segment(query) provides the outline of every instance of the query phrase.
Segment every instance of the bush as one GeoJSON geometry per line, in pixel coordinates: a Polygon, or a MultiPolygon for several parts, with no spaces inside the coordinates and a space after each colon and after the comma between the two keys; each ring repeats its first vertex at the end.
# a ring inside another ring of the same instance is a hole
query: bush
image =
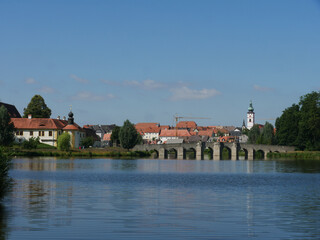
{"type": "Polygon", "coordinates": [[[12,181],[8,174],[11,163],[11,156],[10,158],[9,154],[5,153],[4,152],[3,148],[0,148],[0,201],[10,189],[12,185],[12,181]]]}
{"type": "Polygon", "coordinates": [[[88,147],[93,146],[94,142],[94,141],[93,137],[89,136],[91,137],[87,137],[81,140],[81,146],[84,146],[86,148],[90,148],[88,147]]]}
{"type": "Polygon", "coordinates": [[[71,138],[70,135],[66,132],[62,134],[58,137],[58,150],[65,151],[66,151],[70,150],[71,146],[70,141],[71,138]]]}
{"type": "Polygon", "coordinates": [[[33,138],[29,138],[31,139],[25,141],[22,143],[22,147],[25,149],[36,149],[39,144],[40,144],[40,140],[39,137],[35,138],[31,137],[33,138]]]}

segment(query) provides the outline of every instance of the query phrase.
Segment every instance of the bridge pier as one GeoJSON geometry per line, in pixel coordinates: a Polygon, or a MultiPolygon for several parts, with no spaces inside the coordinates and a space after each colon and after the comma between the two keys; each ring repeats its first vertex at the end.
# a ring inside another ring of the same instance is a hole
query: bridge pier
{"type": "Polygon", "coordinates": [[[197,142],[196,151],[196,160],[203,160],[204,158],[204,148],[202,143],[200,141],[198,144],[197,142]]]}
{"type": "Polygon", "coordinates": [[[160,148],[159,151],[159,159],[166,159],[167,158],[166,153],[166,152],[165,148],[160,148]]]}
{"type": "Polygon", "coordinates": [[[255,154],[254,149],[250,148],[252,149],[248,149],[248,160],[254,160],[254,154],[255,156],[254,152],[255,154]]]}
{"type": "Polygon", "coordinates": [[[182,147],[178,147],[177,150],[177,158],[178,160],[182,160],[186,159],[185,149],[182,147]]]}
{"type": "Polygon", "coordinates": [[[231,149],[231,160],[238,160],[238,145],[237,143],[233,143],[231,149]]]}
{"type": "Polygon", "coordinates": [[[221,148],[221,144],[216,142],[215,141],[213,148],[213,160],[221,160],[222,156],[221,158],[222,153],[221,148]]]}

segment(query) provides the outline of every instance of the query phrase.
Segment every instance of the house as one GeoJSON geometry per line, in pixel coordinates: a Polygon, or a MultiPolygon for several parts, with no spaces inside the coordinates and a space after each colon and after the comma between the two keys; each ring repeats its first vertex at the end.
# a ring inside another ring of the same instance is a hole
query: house
{"type": "Polygon", "coordinates": [[[219,142],[226,142],[230,143],[239,141],[238,140],[238,137],[234,136],[221,136],[216,140],[219,142]]]}
{"type": "Polygon", "coordinates": [[[158,123],[137,123],[135,126],[136,129],[141,136],[144,141],[149,142],[155,141],[159,139],[160,129],[161,131],[160,124],[158,123]]]}
{"type": "Polygon", "coordinates": [[[183,139],[187,140],[191,135],[188,130],[182,129],[172,129],[168,130],[162,130],[160,133],[160,141],[163,143],[167,142],[170,139],[183,139]]]}
{"type": "Polygon", "coordinates": [[[103,139],[104,134],[107,134],[105,133],[111,134],[113,130],[116,126],[115,124],[109,125],[87,125],[89,124],[85,125],[84,124],[83,128],[90,129],[92,129],[95,133],[100,139],[103,139]]]}
{"type": "Polygon", "coordinates": [[[104,135],[102,141],[102,146],[111,146],[111,137],[112,133],[107,133],[105,134],[104,135]]]}
{"type": "Polygon", "coordinates": [[[15,134],[15,138],[17,142],[22,142],[31,138],[35,138],[39,137],[40,142],[53,146],[57,147],[57,140],[60,135],[64,132],[69,133],[71,137],[70,142],[72,148],[78,148],[80,145],[82,139],[86,137],[85,131],[74,122],[73,114],[70,110],[68,121],[64,120],[47,118],[34,118],[30,115],[26,118],[11,118],[11,120],[14,125],[16,130],[15,134]]]}
{"type": "Polygon", "coordinates": [[[1,102],[0,103],[0,107],[3,106],[6,108],[11,119],[12,118],[21,118],[21,115],[20,114],[14,105],[8,104],[1,102]]]}

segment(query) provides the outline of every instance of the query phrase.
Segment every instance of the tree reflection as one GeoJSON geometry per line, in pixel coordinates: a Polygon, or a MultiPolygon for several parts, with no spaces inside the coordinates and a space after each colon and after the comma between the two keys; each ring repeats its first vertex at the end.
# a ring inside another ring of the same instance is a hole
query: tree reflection
{"type": "Polygon", "coordinates": [[[8,229],[7,222],[7,215],[5,207],[0,203],[0,240],[4,240],[7,239],[7,233],[8,229]]]}

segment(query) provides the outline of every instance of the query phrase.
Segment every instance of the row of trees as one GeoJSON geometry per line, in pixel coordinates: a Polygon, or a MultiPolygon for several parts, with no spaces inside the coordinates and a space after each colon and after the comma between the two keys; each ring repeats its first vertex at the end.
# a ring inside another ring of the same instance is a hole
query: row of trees
{"type": "Polygon", "coordinates": [[[320,92],[315,92],[315,91],[300,97],[299,104],[294,104],[290,107],[285,109],[282,115],[277,119],[275,124],[276,128],[276,140],[277,144],[282,145],[289,145],[296,146],[302,150],[320,150],[320,92]]]}
{"type": "Polygon", "coordinates": [[[257,124],[252,127],[248,133],[248,142],[254,144],[262,144],[271,145],[276,144],[276,141],[274,131],[274,127],[271,123],[267,122],[266,122],[264,126],[265,127],[260,127],[260,125],[257,125],[257,124]]]}
{"type": "Polygon", "coordinates": [[[294,146],[301,150],[320,150],[320,92],[312,92],[300,97],[299,104],[294,104],[284,110],[281,116],[276,119],[275,125],[276,130],[268,121],[262,129],[258,124],[253,126],[248,133],[249,141],[250,143],[261,144],[272,144],[294,146]]]}

